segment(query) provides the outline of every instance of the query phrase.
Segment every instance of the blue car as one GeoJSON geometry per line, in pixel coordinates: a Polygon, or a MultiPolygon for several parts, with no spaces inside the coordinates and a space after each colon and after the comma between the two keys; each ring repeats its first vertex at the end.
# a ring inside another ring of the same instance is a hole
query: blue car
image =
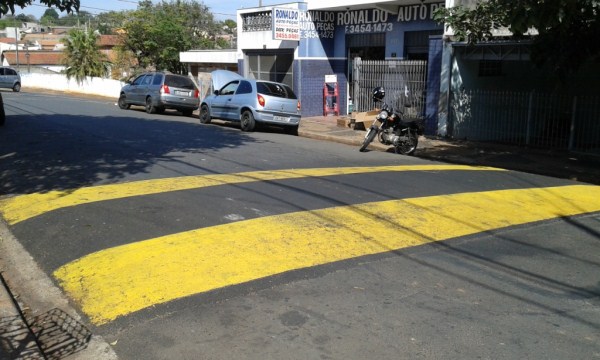
{"type": "Polygon", "coordinates": [[[21,78],[19,73],[15,69],[8,67],[0,66],[0,88],[9,88],[13,90],[13,92],[19,92],[21,89],[21,78]]]}
{"type": "Polygon", "coordinates": [[[236,73],[224,70],[216,70],[211,73],[214,92],[201,101],[199,118],[201,123],[208,124],[214,118],[240,122],[241,131],[253,131],[258,123],[262,123],[283,126],[287,133],[297,135],[299,125],[301,117],[299,100],[291,88],[285,84],[261,80],[247,79],[236,73]]]}

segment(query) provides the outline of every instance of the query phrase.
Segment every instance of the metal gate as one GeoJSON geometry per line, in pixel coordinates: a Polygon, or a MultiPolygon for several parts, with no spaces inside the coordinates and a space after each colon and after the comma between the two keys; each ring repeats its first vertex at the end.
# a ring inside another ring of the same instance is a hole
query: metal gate
{"type": "Polygon", "coordinates": [[[375,106],[372,97],[372,90],[376,87],[381,86],[385,88],[386,92],[385,102],[402,112],[411,117],[424,118],[426,98],[426,85],[427,61],[417,60],[363,60],[354,58],[352,73],[353,89],[352,99],[355,111],[363,112],[373,110],[375,106]]]}
{"type": "Polygon", "coordinates": [[[600,156],[600,123],[597,119],[600,112],[600,96],[576,96],[560,93],[476,90],[463,90],[452,93],[449,133],[453,138],[502,143],[583,152],[600,156]]]}

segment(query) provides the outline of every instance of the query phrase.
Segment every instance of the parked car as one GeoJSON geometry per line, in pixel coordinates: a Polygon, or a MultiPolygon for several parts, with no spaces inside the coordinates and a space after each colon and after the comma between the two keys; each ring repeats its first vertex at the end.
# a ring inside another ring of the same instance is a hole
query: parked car
{"type": "Polygon", "coordinates": [[[19,92],[21,88],[21,78],[19,73],[13,68],[1,66],[0,69],[0,88],[10,88],[15,92],[19,92]]]}
{"type": "Polygon", "coordinates": [[[206,124],[214,118],[240,122],[241,131],[253,131],[257,123],[263,123],[283,126],[287,133],[297,134],[301,117],[299,100],[291,88],[285,84],[261,80],[247,79],[236,73],[224,70],[216,70],[211,73],[214,93],[203,99],[200,105],[200,122],[206,124]]]}
{"type": "Polygon", "coordinates": [[[199,105],[199,92],[196,86],[192,80],[186,76],[162,72],[150,72],[139,75],[131,81],[121,88],[118,104],[121,109],[127,109],[132,105],[139,105],[144,106],[147,113],[162,113],[166,109],[176,109],[186,116],[191,116],[199,105]]]}

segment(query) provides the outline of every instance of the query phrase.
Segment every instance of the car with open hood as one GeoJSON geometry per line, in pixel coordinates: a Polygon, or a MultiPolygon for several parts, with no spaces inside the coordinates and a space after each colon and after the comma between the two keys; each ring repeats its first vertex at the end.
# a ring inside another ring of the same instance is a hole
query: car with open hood
{"type": "Polygon", "coordinates": [[[214,118],[239,122],[242,131],[253,131],[259,123],[281,126],[290,134],[297,134],[299,124],[301,119],[300,102],[294,92],[288,85],[276,82],[245,78],[238,74],[227,70],[216,70],[211,73],[213,92],[201,101],[199,118],[201,123],[208,124],[214,118]]]}

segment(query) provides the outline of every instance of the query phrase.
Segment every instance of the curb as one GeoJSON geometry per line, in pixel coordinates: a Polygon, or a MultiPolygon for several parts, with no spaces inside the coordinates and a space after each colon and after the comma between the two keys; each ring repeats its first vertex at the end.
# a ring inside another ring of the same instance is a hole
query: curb
{"type": "Polygon", "coordinates": [[[70,305],[68,300],[61,291],[39,267],[34,260],[12,234],[4,220],[0,218],[0,266],[2,281],[0,285],[0,347],[0,358],[5,359],[4,353],[8,353],[7,359],[36,359],[63,358],[67,356],[72,360],[96,359],[101,360],[113,360],[118,358],[110,346],[101,336],[93,335],[81,322],[78,314],[70,305]]]}

